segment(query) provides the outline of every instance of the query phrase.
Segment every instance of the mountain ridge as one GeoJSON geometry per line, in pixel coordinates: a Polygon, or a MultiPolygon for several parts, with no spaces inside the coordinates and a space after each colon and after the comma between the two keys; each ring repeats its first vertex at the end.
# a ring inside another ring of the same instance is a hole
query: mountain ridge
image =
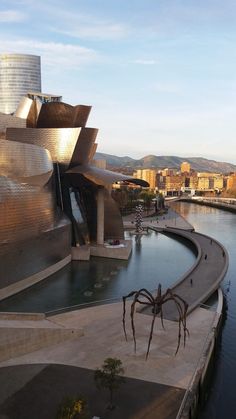
{"type": "Polygon", "coordinates": [[[223,173],[236,172],[236,165],[232,164],[233,163],[224,162],[208,159],[201,157],[190,157],[168,156],[163,156],[149,155],[145,156],[140,159],[134,159],[128,156],[119,156],[103,153],[98,152],[94,155],[96,159],[106,159],[108,168],[127,168],[134,169],[157,168],[162,169],[167,167],[172,168],[180,168],[181,162],[186,161],[190,163],[192,169],[199,172],[216,172],[223,173]]]}

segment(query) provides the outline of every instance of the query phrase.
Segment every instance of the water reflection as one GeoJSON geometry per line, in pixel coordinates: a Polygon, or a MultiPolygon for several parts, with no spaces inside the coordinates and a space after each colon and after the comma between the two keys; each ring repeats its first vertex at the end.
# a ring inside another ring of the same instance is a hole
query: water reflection
{"type": "Polygon", "coordinates": [[[78,304],[113,298],[120,298],[133,290],[145,287],[151,290],[155,290],[160,282],[164,288],[169,286],[185,273],[194,263],[195,257],[192,251],[187,247],[188,243],[185,241],[180,241],[155,232],[150,231],[148,234],[141,235],[129,235],[133,242],[133,251],[129,261],[101,258],[93,258],[88,262],[73,262],[47,280],[18,295],[0,303],[0,311],[25,311],[42,312],[78,304]]]}

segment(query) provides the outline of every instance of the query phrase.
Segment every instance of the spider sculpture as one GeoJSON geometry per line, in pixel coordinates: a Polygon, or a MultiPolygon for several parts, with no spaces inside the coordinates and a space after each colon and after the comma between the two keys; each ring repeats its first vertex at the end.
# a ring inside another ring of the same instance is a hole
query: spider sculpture
{"type": "Polygon", "coordinates": [[[188,305],[185,300],[176,294],[175,294],[169,289],[162,295],[161,288],[161,284],[159,284],[156,296],[153,296],[149,291],[144,288],[137,291],[133,291],[127,295],[123,297],[123,327],[126,341],[127,341],[126,326],[125,320],[126,318],[126,300],[131,297],[133,297],[133,301],[131,305],[130,315],[131,319],[131,324],[133,336],[134,344],[134,350],[136,353],[136,340],[134,319],[135,309],[136,303],[152,307],[152,314],[153,312],[151,327],[149,337],[148,345],[146,355],[146,361],[149,354],[150,346],[153,334],[154,325],[157,315],[159,315],[161,320],[162,326],[164,330],[163,315],[163,305],[169,301],[174,301],[178,314],[178,337],[177,346],[175,354],[176,355],[179,349],[181,338],[181,330],[183,330],[184,338],[184,347],[186,340],[186,336],[189,332],[186,326],[186,319],[187,315],[188,305]]]}

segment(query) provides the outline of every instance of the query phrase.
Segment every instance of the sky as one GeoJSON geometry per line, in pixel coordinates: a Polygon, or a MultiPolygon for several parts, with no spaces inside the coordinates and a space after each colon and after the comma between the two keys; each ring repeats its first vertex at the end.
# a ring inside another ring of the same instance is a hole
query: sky
{"type": "Polygon", "coordinates": [[[84,104],[93,106],[87,126],[98,127],[98,151],[110,154],[140,158],[147,155],[173,155],[185,157],[203,157],[236,163],[235,141],[236,131],[236,0],[52,0],[0,0],[0,53],[27,53],[41,56],[42,92],[63,95],[63,101],[72,104],[84,104]]]}

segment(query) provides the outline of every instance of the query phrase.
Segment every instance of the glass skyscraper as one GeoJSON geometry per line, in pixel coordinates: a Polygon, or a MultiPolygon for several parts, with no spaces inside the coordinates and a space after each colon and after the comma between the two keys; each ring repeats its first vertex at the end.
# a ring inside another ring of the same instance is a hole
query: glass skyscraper
{"type": "Polygon", "coordinates": [[[40,56],[20,54],[0,54],[0,112],[8,114],[14,113],[22,97],[26,95],[28,91],[41,92],[41,65],[40,56]]]}

